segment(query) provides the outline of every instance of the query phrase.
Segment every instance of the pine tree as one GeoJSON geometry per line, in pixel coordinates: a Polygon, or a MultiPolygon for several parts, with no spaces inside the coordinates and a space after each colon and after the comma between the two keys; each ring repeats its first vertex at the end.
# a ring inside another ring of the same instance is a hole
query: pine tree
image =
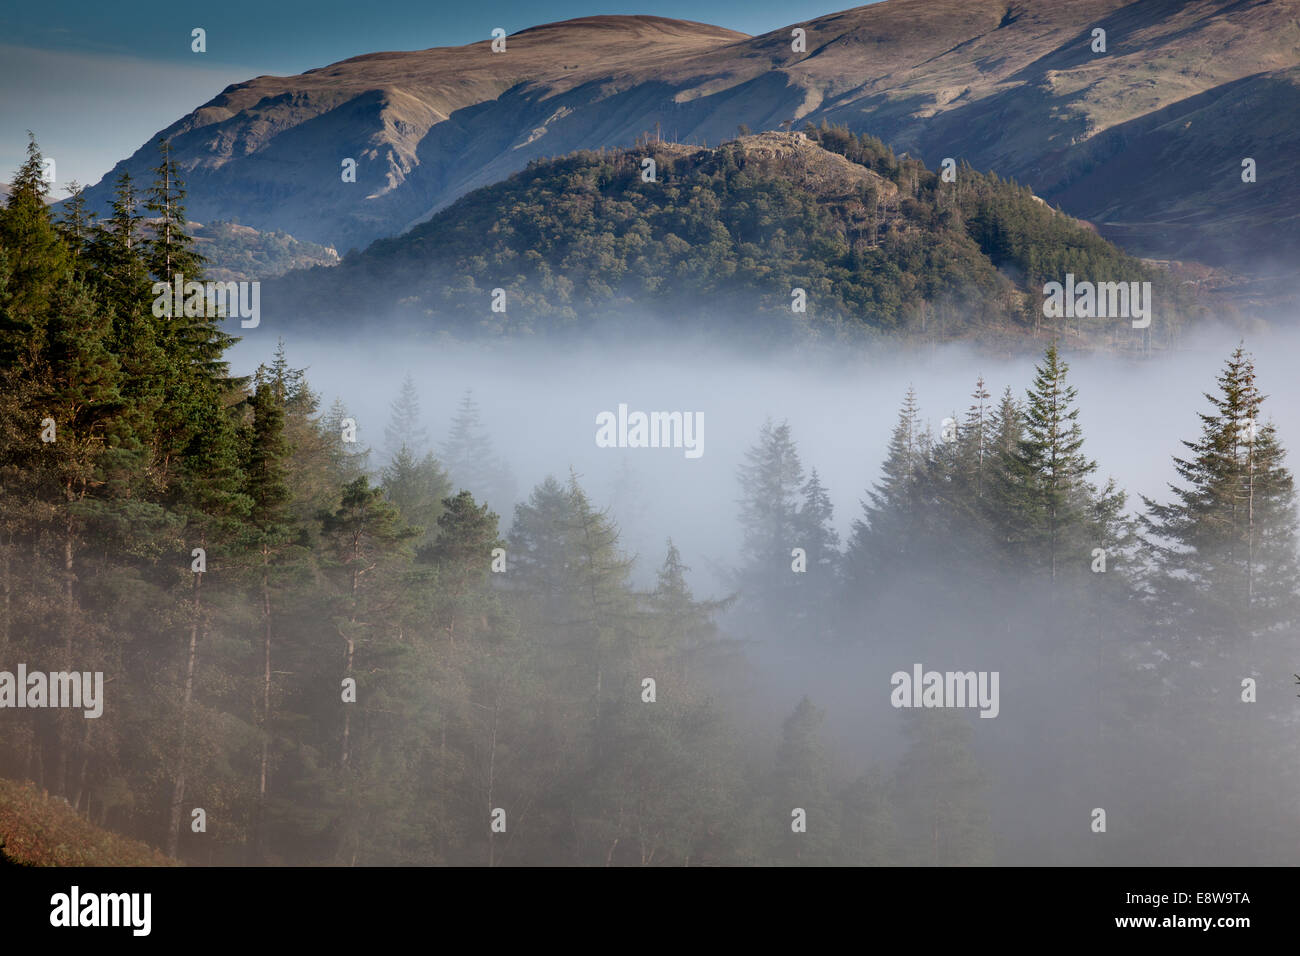
{"type": "Polygon", "coordinates": [[[178,173],[169,142],[160,137],[157,143],[160,164],[152,170],[155,177],[145,196],[145,209],[153,215],[149,236],[144,241],[144,260],[149,273],[157,280],[171,284],[176,275],[184,276],[186,281],[201,279],[203,258],[194,248],[194,239],[188,234],[184,205],[185,194],[184,183],[178,173]]]}
{"type": "Polygon", "coordinates": [[[515,495],[515,481],[508,466],[498,458],[482,422],[478,405],[471,390],[467,388],[452,423],[449,435],[441,450],[441,458],[450,476],[455,490],[469,490],[479,499],[495,509],[504,509],[513,504],[515,495]]]}
{"type": "Polygon", "coordinates": [[[117,316],[119,324],[118,342],[129,342],[127,325],[145,321],[150,314],[153,298],[149,293],[148,271],[142,258],[141,216],[139,212],[139,198],[130,173],[123,170],[114,186],[114,196],[109,217],[100,220],[90,245],[89,257],[105,295],[117,316]]]}
{"type": "Polygon", "coordinates": [[[794,520],[796,546],[804,549],[807,562],[807,570],[797,577],[801,615],[809,636],[826,637],[832,625],[832,604],[840,589],[840,562],[839,537],[833,525],[833,508],[826,490],[822,485],[815,467],[802,489],[803,501],[794,520]]]}
{"type": "Polygon", "coordinates": [[[333,629],[342,642],[342,679],[356,682],[356,703],[344,703],[337,764],[342,774],[338,787],[342,804],[336,861],[356,863],[369,826],[384,824],[365,814],[366,794],[380,787],[392,766],[378,751],[392,758],[377,730],[385,723],[383,702],[394,679],[400,682],[400,661],[408,656],[409,647],[401,638],[411,599],[402,570],[409,560],[409,543],[417,532],[403,523],[396,509],[383,498],[382,488],[372,488],[364,474],[344,487],[338,509],[320,515],[329,588],[328,599],[333,629]],[[358,714],[354,735],[354,709],[358,714]]]}
{"type": "Polygon", "coordinates": [[[1175,500],[1165,505],[1144,497],[1146,511],[1142,521],[1156,569],[1153,588],[1162,622],[1178,631],[1220,641],[1232,641],[1293,627],[1299,613],[1300,571],[1297,567],[1296,500],[1292,475],[1285,465],[1285,451],[1272,424],[1260,419],[1265,396],[1256,387],[1253,360],[1239,344],[1218,378],[1219,394],[1205,394],[1213,409],[1199,414],[1202,425],[1200,440],[1182,442],[1192,455],[1173,461],[1184,486],[1170,485],[1175,500]]]}
{"type": "Polygon", "coordinates": [[[825,865],[833,860],[839,833],[838,805],[833,796],[830,758],[821,735],[824,714],[805,696],[784,723],[781,742],[777,750],[770,825],[779,836],[773,841],[776,860],[787,865],[825,865]],[[796,832],[795,810],[803,811],[803,832],[796,832]]]}
{"type": "Polygon", "coordinates": [[[1087,571],[1093,549],[1111,547],[1125,536],[1118,526],[1125,496],[1116,490],[1112,481],[1099,491],[1088,480],[1098,466],[1081,452],[1085,440],[1078,419],[1077,390],[1067,382],[1068,368],[1054,344],[1049,346],[1028,393],[1023,414],[1023,434],[1013,452],[1003,458],[1004,487],[1002,526],[1007,529],[1011,557],[1017,569],[1046,573],[1053,582],[1068,569],[1087,571]]]}
{"type": "Polygon", "coordinates": [[[260,859],[266,850],[265,810],[270,783],[270,752],[273,727],[272,705],[273,679],[272,657],[275,627],[273,585],[277,561],[292,542],[293,532],[288,520],[287,504],[292,496],[286,484],[287,469],[285,462],[290,450],[284,436],[283,394],[278,384],[261,367],[252,399],[253,420],[246,467],[247,493],[250,500],[250,547],[254,554],[260,622],[260,704],[257,721],[261,731],[261,751],[259,764],[258,807],[255,852],[260,859]]]}
{"type": "Polygon", "coordinates": [[[669,538],[665,559],[658,572],[656,586],[646,597],[647,605],[667,648],[676,653],[689,653],[713,642],[719,631],[713,618],[734,603],[734,596],[712,601],[698,601],[686,580],[686,572],[691,570],[683,561],[675,544],[669,538]]]}
{"type": "Polygon", "coordinates": [[[876,588],[899,570],[900,560],[907,553],[918,524],[918,476],[928,454],[920,428],[919,411],[914,390],[909,387],[891,436],[886,458],[881,468],[882,477],[868,492],[868,501],[862,503],[863,516],[852,523],[845,564],[854,589],[876,588]]]}
{"type": "Polygon", "coordinates": [[[6,366],[20,359],[25,345],[37,343],[43,317],[58,286],[67,282],[68,253],[55,228],[45,201],[48,185],[44,177],[44,158],[30,132],[26,159],[14,176],[5,208],[0,214],[0,249],[3,253],[7,280],[0,289],[0,366],[6,366]]]}
{"type": "Polygon", "coordinates": [[[993,844],[985,801],[988,783],[971,750],[971,727],[960,714],[942,710],[909,713],[906,729],[909,744],[895,775],[894,802],[906,845],[912,849],[903,862],[913,865],[990,865],[993,861],[993,844]]]}
{"type": "Polygon", "coordinates": [[[417,458],[428,449],[428,435],[422,424],[418,393],[413,377],[408,373],[404,379],[398,395],[391,405],[391,419],[385,430],[386,449],[393,459],[405,448],[413,458],[417,458]]]}
{"type": "Polygon", "coordinates": [[[488,581],[494,549],[505,546],[498,536],[498,517],[485,505],[477,505],[469,491],[462,491],[453,497],[447,497],[441,504],[442,511],[437,520],[437,538],[433,544],[419,550],[420,559],[436,568],[437,577],[432,618],[439,627],[445,630],[450,643],[454,644],[458,635],[465,637],[487,629],[489,612],[495,610],[495,602],[488,597],[488,581]]]}
{"type": "Polygon", "coordinates": [[[360,439],[363,432],[361,423],[350,414],[341,398],[335,400],[321,422],[321,430],[328,452],[330,475],[339,482],[348,484],[369,473],[369,460],[371,449],[362,445],[360,439]],[[354,441],[345,441],[345,425],[351,421],[355,426],[354,441]]]}
{"type": "Polygon", "coordinates": [[[58,223],[58,228],[71,255],[73,262],[84,270],[84,259],[89,249],[89,245],[94,233],[94,223],[97,216],[95,212],[88,210],[83,188],[76,180],[68,182],[66,189],[70,197],[65,201],[63,219],[58,223]]]}
{"type": "MultiPolygon", "coordinates": [[[[797,624],[795,609],[799,606],[798,583],[792,570],[792,550],[802,546],[799,504],[805,481],[804,471],[788,423],[774,424],[768,419],[761,428],[758,443],[749,449],[739,470],[739,478],[742,494],[739,504],[743,536],[739,579],[742,609],[752,620],[780,633],[789,633],[797,624]]],[[[809,532],[825,533],[810,527],[809,532]]]]}

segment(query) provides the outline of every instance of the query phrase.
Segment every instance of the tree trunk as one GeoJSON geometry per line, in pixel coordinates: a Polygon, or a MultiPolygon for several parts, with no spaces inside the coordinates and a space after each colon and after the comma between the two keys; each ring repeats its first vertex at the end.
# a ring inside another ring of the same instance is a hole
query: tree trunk
{"type": "Polygon", "coordinates": [[[265,804],[268,787],[270,721],[272,620],[269,587],[269,545],[263,544],[262,551],[263,561],[261,583],[263,606],[263,685],[261,722],[262,726],[262,739],[258,804],[256,820],[255,847],[258,860],[262,859],[265,852],[265,804]]]}
{"type": "Polygon", "coordinates": [[[182,703],[182,722],[176,773],[173,783],[166,853],[174,859],[177,855],[183,803],[186,789],[186,765],[188,722],[193,693],[193,682],[195,670],[201,611],[200,590],[202,574],[195,572],[194,576],[193,593],[193,617],[190,629],[188,655],[182,703]]]}

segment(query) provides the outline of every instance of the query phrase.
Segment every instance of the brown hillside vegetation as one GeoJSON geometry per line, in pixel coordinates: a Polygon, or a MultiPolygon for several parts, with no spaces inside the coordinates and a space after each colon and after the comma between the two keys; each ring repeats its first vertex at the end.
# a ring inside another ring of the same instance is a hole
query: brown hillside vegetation
{"type": "Polygon", "coordinates": [[[0,866],[5,863],[32,866],[174,866],[178,863],[145,844],[102,829],[79,815],[64,800],[51,797],[31,784],[0,779],[0,866]]]}

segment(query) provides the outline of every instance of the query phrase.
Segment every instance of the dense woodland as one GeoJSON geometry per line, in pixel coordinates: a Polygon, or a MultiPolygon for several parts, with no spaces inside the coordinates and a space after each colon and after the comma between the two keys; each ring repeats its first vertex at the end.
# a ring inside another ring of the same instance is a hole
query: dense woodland
{"type": "MultiPolygon", "coordinates": [[[[976,385],[968,412],[937,436],[907,395],[882,468],[844,542],[837,535],[827,491],[783,422],[764,426],[737,477],[744,545],[733,594],[706,600],[687,586],[688,560],[666,539],[654,588],[634,589],[616,522],[570,473],[545,478],[523,496],[466,396],[437,450],[424,431],[414,382],[399,389],[382,453],[343,441],[347,408],[321,402],[284,350],[249,378],[233,377],[224,356],[232,341],[217,318],[155,318],[150,282],[203,274],[186,232],[182,186],[164,146],[152,185],[121,181],[112,215],[97,221],[74,201],[57,223],[45,203],[40,154],[33,141],[0,222],[0,669],[104,671],[107,701],[97,721],[70,710],[0,710],[0,774],[60,795],[85,818],[195,863],[591,865],[1294,862],[1295,726],[1288,714],[1299,579],[1294,484],[1244,348],[1227,358],[1168,496],[1131,505],[1087,456],[1065,358],[1052,346],[1022,395],[976,385]],[[819,702],[805,698],[764,731],[768,697],[753,661],[759,644],[840,670],[861,666],[861,695],[879,704],[870,732],[893,741],[865,764],[837,758],[819,702]],[[888,674],[913,662],[1003,672],[1001,716],[983,721],[971,711],[890,709],[888,674]],[[1102,805],[1111,814],[1108,834],[1090,833],[1089,810],[1102,805]],[[1260,704],[1242,704],[1241,677],[1258,678],[1260,704]],[[792,832],[792,809],[807,811],[807,832],[792,832]],[[794,547],[807,551],[807,571],[791,572],[794,547]],[[192,809],[206,810],[207,832],[192,831],[192,809]],[[643,701],[644,677],[657,680],[656,702],[643,701]]],[[[979,228],[1028,271],[1060,267],[1018,246],[990,206],[979,228]]]]}
{"type": "MultiPolygon", "coordinates": [[[[267,286],[267,310],[278,317],[348,329],[376,314],[406,320],[412,327],[462,338],[604,333],[624,315],[620,335],[658,328],[653,322],[688,323],[691,331],[774,349],[807,342],[874,342],[882,337],[933,340],[1042,331],[1042,286],[1069,273],[1094,281],[1153,281],[1161,347],[1175,340],[1182,324],[1200,313],[1182,285],[1112,245],[1082,224],[1037,200],[1029,189],[962,164],[950,183],[915,158],[900,158],[877,138],[823,125],[803,132],[806,139],[875,173],[846,194],[837,177],[809,185],[801,159],[758,162],[741,140],[700,152],[653,141],[631,150],[586,151],[538,162],[501,183],[475,191],[409,232],[345,256],[340,268],[307,270],[267,286]],[[505,289],[509,308],[502,314],[489,308],[493,288],[505,289]],[[791,289],[807,292],[807,313],[792,313],[791,289]],[[641,161],[656,159],[656,183],[643,182],[641,161]]],[[[1150,347],[1153,341],[1112,318],[1072,321],[1056,331],[1079,339],[1132,348],[1150,347]]]]}

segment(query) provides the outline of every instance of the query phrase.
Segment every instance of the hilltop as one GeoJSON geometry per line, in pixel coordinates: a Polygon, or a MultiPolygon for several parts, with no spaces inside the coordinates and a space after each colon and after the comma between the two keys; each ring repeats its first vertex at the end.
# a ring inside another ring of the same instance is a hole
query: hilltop
{"type": "MultiPolygon", "coordinates": [[[[1071,272],[1098,280],[1153,281],[1161,295],[1157,341],[1170,338],[1189,305],[1162,271],[1137,261],[1022,187],[962,166],[949,184],[917,160],[898,157],[881,141],[829,127],[805,132],[755,134],[709,149],[678,143],[648,142],[629,150],[586,151],[535,163],[504,182],[477,190],[409,232],[345,257],[338,267],[297,272],[264,286],[263,313],[272,324],[310,323],[314,329],[404,326],[460,339],[628,331],[662,322],[687,331],[752,338],[765,344],[819,340],[986,338],[1047,331],[1042,314],[1042,284],[1071,272]],[[805,290],[806,313],[792,310],[795,289],[805,290]],[[505,311],[491,308],[497,288],[504,294],[505,311]],[[654,161],[655,181],[645,182],[646,160],[654,161]]],[[[1149,341],[1122,322],[1065,322],[1052,333],[1119,347],[1144,347],[1149,341]]]]}
{"type": "MultiPolygon", "coordinates": [[[[663,138],[705,146],[733,137],[742,123],[757,132],[824,120],[876,136],[934,167],[949,156],[1018,180],[1141,256],[1200,260],[1265,271],[1300,254],[1294,222],[1300,211],[1300,191],[1285,170],[1300,137],[1300,0],[1159,2],[1118,0],[886,0],[750,37],[721,27],[655,17],[591,17],[523,29],[509,36],[505,53],[492,53],[489,38],[466,46],[366,54],[290,77],[261,76],[233,86],[159,132],[172,141],[190,186],[194,219],[230,220],[345,250],[405,231],[476,188],[499,181],[537,159],[587,149],[630,146],[639,135],[658,128],[663,138]],[[1260,163],[1257,183],[1241,183],[1240,164],[1246,154],[1260,163]],[[346,157],[357,160],[357,183],[342,183],[339,166],[346,157]],[[793,28],[806,31],[806,49],[792,50],[793,28]],[[1105,30],[1106,52],[1092,51],[1094,30],[1105,30]]],[[[151,140],[88,194],[94,204],[108,201],[113,178],[124,168],[140,179],[155,162],[151,140]]]]}

